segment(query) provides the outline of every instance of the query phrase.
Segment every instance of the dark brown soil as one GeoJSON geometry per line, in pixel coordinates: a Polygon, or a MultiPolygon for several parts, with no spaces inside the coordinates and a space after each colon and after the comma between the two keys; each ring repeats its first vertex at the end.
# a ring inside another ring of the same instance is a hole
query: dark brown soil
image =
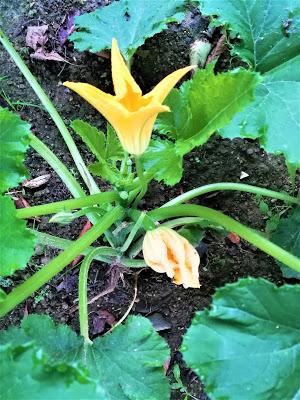
{"type": "MultiPolygon", "coordinates": [[[[64,80],[86,81],[108,91],[112,90],[109,60],[92,54],[75,52],[71,43],[61,47],[57,38],[57,33],[66,16],[74,9],[93,10],[105,1],[48,0],[12,1],[8,2],[1,0],[0,13],[4,14],[4,28],[28,65],[53,101],[67,123],[74,118],[82,118],[100,127],[104,126],[104,121],[96,111],[61,85],[64,80]],[[66,64],[50,61],[30,60],[29,51],[25,44],[27,26],[48,24],[50,45],[73,64],[66,64]]],[[[202,259],[200,273],[202,286],[200,290],[186,290],[171,283],[166,276],[157,274],[148,269],[141,272],[138,278],[138,297],[132,312],[147,316],[155,312],[160,313],[170,325],[170,329],[160,332],[172,348],[172,362],[179,362],[182,368],[182,377],[190,392],[198,399],[207,399],[199,382],[192,372],[184,368],[178,350],[182,337],[196,310],[200,310],[209,305],[211,297],[217,287],[247,276],[264,277],[280,285],[284,280],[274,260],[247,243],[233,244],[228,239],[209,231],[203,242],[207,250],[202,259]]],[[[254,141],[222,140],[216,136],[204,146],[192,152],[185,160],[185,173],[181,183],[172,188],[167,188],[160,184],[153,184],[141,206],[147,210],[157,206],[186,190],[208,183],[227,181],[239,182],[242,170],[250,175],[244,182],[291,193],[292,189],[283,159],[265,154],[254,141]]],[[[166,31],[148,40],[138,53],[133,66],[133,73],[146,92],[169,72],[189,64],[189,45],[202,35],[207,27],[207,21],[193,11],[181,26],[173,25],[166,31]]],[[[40,291],[29,299],[0,322],[2,327],[19,322],[26,310],[30,313],[47,313],[56,321],[69,323],[78,332],[78,316],[74,309],[77,299],[77,270],[68,270],[56,277],[40,291]]],[[[198,202],[224,212],[254,228],[264,230],[266,220],[260,212],[257,199],[252,195],[227,192],[202,197],[198,202]]],[[[29,150],[27,164],[31,178],[47,173],[51,173],[51,179],[44,187],[34,191],[26,190],[24,196],[32,205],[70,198],[70,194],[53,171],[34,151],[29,150]]],[[[43,110],[31,107],[17,108],[23,118],[30,122],[33,130],[72,171],[74,167],[66,147],[52,121],[43,110]]],[[[132,274],[124,273],[113,292],[100,298],[89,307],[91,323],[95,322],[98,310],[107,310],[118,320],[125,313],[133,297],[134,279],[132,274]]],[[[39,104],[34,94],[5,52],[0,47],[0,75],[9,77],[2,84],[2,88],[12,101],[21,101],[39,104]]],[[[95,262],[91,269],[89,281],[89,298],[93,297],[106,288],[114,271],[108,266],[95,262]]],[[[36,229],[74,240],[77,237],[85,221],[81,220],[66,227],[47,224],[48,216],[36,223],[36,229]]],[[[28,268],[14,279],[15,286],[48,262],[57,252],[51,249],[39,247],[28,268]]],[[[75,138],[81,152],[86,160],[92,159],[81,141],[75,138]]],[[[270,201],[270,205],[275,213],[282,203],[270,201]]],[[[184,399],[183,394],[173,391],[172,399],[184,399]]]]}

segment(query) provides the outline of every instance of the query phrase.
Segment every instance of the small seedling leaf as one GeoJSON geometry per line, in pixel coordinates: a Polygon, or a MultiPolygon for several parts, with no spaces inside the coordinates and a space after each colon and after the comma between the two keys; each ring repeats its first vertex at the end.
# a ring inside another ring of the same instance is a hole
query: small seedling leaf
{"type": "Polygon", "coordinates": [[[268,400],[297,399],[300,391],[300,318],[299,307],[300,285],[286,285],[279,287],[263,279],[246,278],[217,290],[210,308],[197,313],[192,322],[191,326],[185,335],[181,350],[187,365],[197,373],[205,385],[208,396],[216,400],[227,399],[268,400]]]}

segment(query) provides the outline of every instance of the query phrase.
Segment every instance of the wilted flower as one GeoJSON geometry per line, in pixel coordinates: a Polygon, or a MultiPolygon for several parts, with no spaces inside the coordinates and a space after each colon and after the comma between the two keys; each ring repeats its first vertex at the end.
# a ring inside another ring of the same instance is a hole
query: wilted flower
{"type": "Polygon", "coordinates": [[[198,269],[200,262],[200,258],[197,252],[187,239],[180,235],[175,231],[169,228],[164,227],[160,227],[156,229],[147,232],[144,238],[143,245],[143,253],[146,264],[159,273],[166,273],[168,277],[173,278],[173,282],[178,285],[182,285],[186,288],[199,288],[200,286],[198,275],[198,269]]]}
{"type": "Polygon", "coordinates": [[[114,128],[124,149],[129,153],[139,157],[148,147],[154,123],[158,113],[163,112],[170,111],[169,107],[162,104],[169,92],[184,75],[194,67],[189,67],[191,66],[177,70],[169,75],[156,85],[152,91],[145,95],[142,95],[142,91],[132,76],[118,48],[117,40],[113,38],[111,56],[112,70],[112,76],[115,93],[115,96],[104,92],[90,84],[84,83],[65,82],[64,85],[73,90],[80,95],[99,111],[109,122],[114,128]]]}

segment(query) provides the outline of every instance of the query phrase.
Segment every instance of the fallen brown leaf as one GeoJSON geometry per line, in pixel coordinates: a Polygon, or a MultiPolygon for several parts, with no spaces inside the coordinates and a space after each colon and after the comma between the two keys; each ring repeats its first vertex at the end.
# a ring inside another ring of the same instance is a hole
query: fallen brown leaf
{"type": "Polygon", "coordinates": [[[40,26],[32,26],[28,27],[26,37],[26,45],[34,50],[34,53],[29,56],[32,58],[42,60],[49,60],[63,62],[68,62],[55,51],[48,51],[45,47],[48,41],[48,34],[47,36],[48,25],[42,25],[40,26]]]}
{"type": "Polygon", "coordinates": [[[48,40],[48,36],[47,38],[46,32],[48,29],[48,25],[43,25],[41,26],[32,26],[28,27],[26,37],[26,45],[36,51],[39,47],[43,47],[46,43],[48,40]]]}
{"type": "Polygon", "coordinates": [[[49,174],[46,174],[42,175],[30,180],[25,180],[22,184],[22,186],[28,188],[33,189],[38,188],[43,185],[47,183],[51,177],[51,175],[49,174]]]}

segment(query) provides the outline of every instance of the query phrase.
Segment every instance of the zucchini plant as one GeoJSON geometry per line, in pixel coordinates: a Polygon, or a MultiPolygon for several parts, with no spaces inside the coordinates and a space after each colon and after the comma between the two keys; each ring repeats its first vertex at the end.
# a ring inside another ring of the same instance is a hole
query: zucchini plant
{"type": "MultiPolygon", "coordinates": [[[[115,262],[127,268],[149,267],[158,273],[163,273],[177,285],[202,290],[199,278],[200,258],[192,243],[178,228],[205,227],[230,231],[262,250],[295,274],[300,274],[299,243],[299,226],[291,223],[291,218],[281,222],[280,230],[286,237],[293,229],[293,239],[283,240],[279,230],[272,241],[253,229],[216,210],[187,202],[206,193],[223,190],[247,192],[279,200],[296,207],[292,219],[297,218],[300,200],[292,195],[242,183],[222,182],[201,186],[172,199],[153,210],[141,211],[139,206],[152,180],[163,181],[167,186],[180,182],[183,171],[183,157],[195,148],[205,144],[216,131],[224,137],[257,137],[266,151],[284,154],[289,170],[294,173],[300,164],[299,127],[299,113],[293,107],[299,95],[299,63],[296,20],[300,17],[297,5],[266,7],[266,1],[256,2],[233,0],[229,2],[202,2],[202,12],[218,16],[211,24],[224,26],[232,36],[240,35],[240,43],[232,45],[232,52],[238,54],[250,66],[215,74],[213,62],[204,69],[187,66],[168,75],[147,94],[143,94],[130,72],[133,54],[146,38],[165,28],[167,22],[182,20],[183,1],[165,2],[157,0],[148,9],[142,1],[136,8],[133,1],[121,0],[90,14],[77,17],[77,31],[72,36],[77,48],[96,52],[111,46],[111,68],[115,94],[111,95],[87,83],[65,82],[65,86],[79,94],[102,114],[108,122],[105,133],[84,121],[75,118],[70,125],[91,151],[97,161],[87,166],[62,118],[49,98],[5,35],[0,30],[0,41],[33,89],[64,139],[83,182],[84,187],[48,147],[30,131],[30,125],[8,109],[0,108],[0,140],[4,150],[0,158],[1,222],[0,245],[0,277],[7,277],[25,268],[33,253],[36,242],[63,250],[58,256],[8,293],[0,288],[0,317],[4,316],[48,282],[79,255],[85,255],[79,274],[79,336],[66,325],[56,325],[48,316],[32,315],[23,320],[20,327],[13,326],[0,333],[1,399],[50,399],[63,397],[67,399],[141,399],[154,400],[169,399],[171,389],[165,376],[163,367],[169,356],[169,348],[147,319],[139,316],[129,316],[124,324],[117,324],[110,332],[94,340],[90,339],[88,321],[88,270],[94,259],[107,264],[115,262]],[[59,176],[74,198],[16,210],[7,190],[22,182],[28,176],[24,161],[29,145],[41,155],[59,176]],[[51,223],[68,223],[83,215],[87,216],[93,226],[82,237],[73,241],[39,232],[26,226],[26,219],[52,214],[51,223]],[[104,39],[98,40],[112,15],[121,21],[118,28],[112,25],[104,39]],[[107,181],[113,189],[102,193],[94,180],[95,175],[107,181]],[[280,25],[285,17],[292,18],[293,23],[287,33],[280,25]],[[174,85],[193,70],[195,74],[176,90],[174,85]],[[107,246],[91,246],[102,235],[106,236],[107,246]],[[285,138],[280,134],[287,118],[291,118],[285,138]],[[258,17],[260,12],[265,16],[262,24],[258,17]],[[267,31],[263,37],[262,25],[267,31]],[[279,107],[283,102],[285,110],[279,107]]],[[[279,288],[264,279],[246,278],[217,290],[209,308],[196,314],[183,340],[181,351],[188,366],[199,375],[212,399],[297,399],[299,394],[300,350],[299,285],[285,285],[279,288]]]]}

